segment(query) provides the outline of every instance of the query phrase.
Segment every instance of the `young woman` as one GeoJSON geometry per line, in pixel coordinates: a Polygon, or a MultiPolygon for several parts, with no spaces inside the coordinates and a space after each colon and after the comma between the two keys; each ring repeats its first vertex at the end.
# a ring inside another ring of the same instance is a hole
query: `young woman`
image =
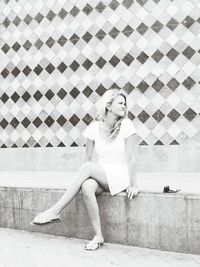
{"type": "Polygon", "coordinates": [[[44,224],[60,220],[60,212],[67,206],[78,193],[82,190],[83,199],[92,226],[95,234],[94,238],[84,247],[88,250],[95,250],[103,245],[104,240],[101,229],[98,204],[97,205],[96,195],[100,194],[104,191],[109,191],[113,195],[126,190],[127,194],[127,197],[131,199],[138,194],[135,166],[136,154],[135,129],[132,123],[127,117],[127,101],[125,95],[117,89],[112,89],[106,91],[102,97],[99,112],[98,119],[89,125],[84,132],[84,134],[87,138],[86,147],[86,162],[81,166],[73,183],[67,190],[59,201],[49,209],[36,216],[33,221],[34,224],[44,224]],[[98,158],[98,162],[92,161],[92,158],[94,147],[96,150],[98,158]]]}

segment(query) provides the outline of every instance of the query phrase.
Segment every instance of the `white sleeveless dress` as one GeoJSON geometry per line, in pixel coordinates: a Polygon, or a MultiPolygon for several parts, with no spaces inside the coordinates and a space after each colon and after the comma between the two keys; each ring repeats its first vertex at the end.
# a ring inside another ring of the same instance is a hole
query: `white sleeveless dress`
{"type": "Polygon", "coordinates": [[[112,141],[108,141],[107,139],[100,137],[100,121],[94,121],[84,130],[83,135],[88,138],[95,141],[95,147],[98,157],[98,161],[102,166],[106,174],[107,179],[109,188],[112,196],[126,189],[130,184],[130,179],[128,171],[128,166],[126,158],[125,149],[125,138],[131,135],[136,133],[135,127],[133,125],[130,119],[126,118],[123,119],[119,133],[116,138],[112,141]]]}

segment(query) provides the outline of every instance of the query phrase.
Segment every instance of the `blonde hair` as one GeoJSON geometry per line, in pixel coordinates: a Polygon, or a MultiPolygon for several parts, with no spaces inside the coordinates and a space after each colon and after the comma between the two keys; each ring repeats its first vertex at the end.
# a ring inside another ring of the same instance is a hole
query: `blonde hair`
{"type": "Polygon", "coordinates": [[[108,112],[108,107],[110,107],[117,96],[121,96],[125,98],[126,111],[124,115],[124,117],[119,117],[113,126],[111,130],[111,133],[109,138],[112,140],[116,138],[120,130],[122,121],[127,115],[127,100],[125,94],[124,94],[118,89],[108,89],[103,95],[100,102],[99,109],[99,114],[97,118],[98,121],[104,122],[108,112]]]}

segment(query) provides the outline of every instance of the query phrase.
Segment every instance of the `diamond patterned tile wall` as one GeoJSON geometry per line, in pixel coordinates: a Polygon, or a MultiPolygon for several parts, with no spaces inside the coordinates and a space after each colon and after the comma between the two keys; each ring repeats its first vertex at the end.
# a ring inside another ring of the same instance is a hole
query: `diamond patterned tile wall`
{"type": "Polygon", "coordinates": [[[175,145],[182,144],[191,138],[200,139],[200,0],[194,0],[141,0],[108,0],[98,1],[78,0],[58,1],[52,0],[45,1],[39,0],[1,0],[0,49],[0,129],[1,133],[0,144],[1,148],[16,147],[83,146],[85,141],[81,134],[85,127],[96,117],[98,101],[105,90],[114,87],[122,88],[127,94],[129,106],[129,115],[138,131],[141,145],[175,145]]]}

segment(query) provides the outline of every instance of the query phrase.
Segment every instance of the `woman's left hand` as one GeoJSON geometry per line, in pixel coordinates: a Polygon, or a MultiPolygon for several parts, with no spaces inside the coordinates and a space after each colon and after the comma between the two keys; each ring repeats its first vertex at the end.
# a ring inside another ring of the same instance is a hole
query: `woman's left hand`
{"type": "Polygon", "coordinates": [[[129,186],[126,191],[127,192],[127,196],[130,200],[131,199],[136,196],[137,196],[138,192],[138,187],[134,186],[129,186]]]}

